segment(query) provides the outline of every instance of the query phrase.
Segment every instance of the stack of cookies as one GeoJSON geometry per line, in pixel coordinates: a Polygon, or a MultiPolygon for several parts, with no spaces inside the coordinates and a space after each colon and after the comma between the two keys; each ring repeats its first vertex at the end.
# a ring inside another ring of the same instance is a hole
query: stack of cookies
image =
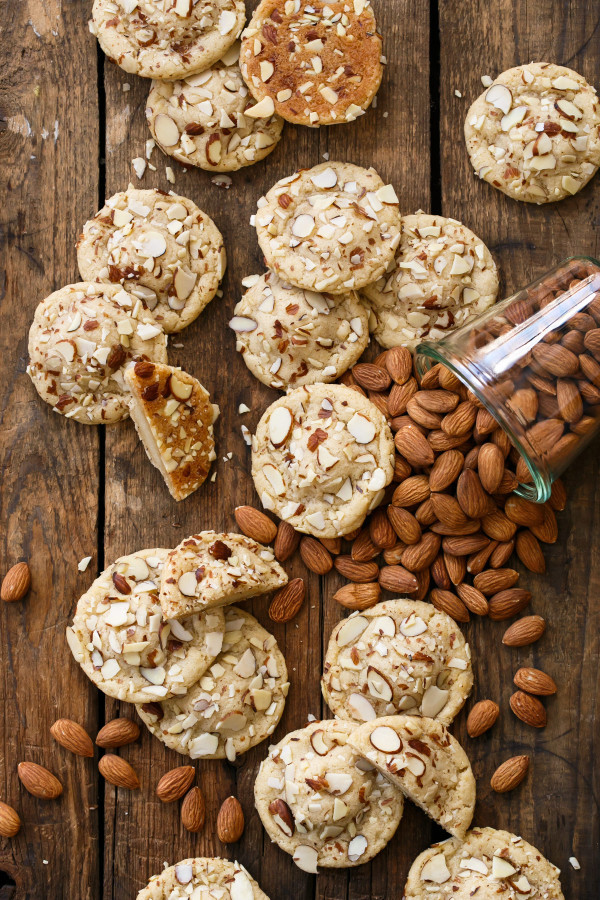
{"type": "Polygon", "coordinates": [[[28,372],[39,394],[58,412],[85,424],[113,424],[131,415],[151,461],[160,470],[174,499],[182,500],[204,483],[215,457],[213,427],[218,411],[203,386],[189,374],[167,364],[167,334],[179,332],[194,320],[217,293],[227,263],[222,236],[213,221],[189,199],[155,190],[137,190],[131,187],[114,195],[84,227],[77,246],[79,270],[83,281],[58,290],[38,305],[30,332],[28,372]]]}
{"type": "Polygon", "coordinates": [[[205,532],[189,537],[173,550],[147,549],[122,557],[106,569],[79,600],[72,625],[67,630],[67,640],[73,655],[87,676],[107,695],[133,704],[151,732],[168,746],[191,758],[234,759],[270,735],[281,718],[289,686],[285,661],[274,638],[251,615],[233,604],[286,585],[288,578],[269,549],[239,534],[205,532]]]}

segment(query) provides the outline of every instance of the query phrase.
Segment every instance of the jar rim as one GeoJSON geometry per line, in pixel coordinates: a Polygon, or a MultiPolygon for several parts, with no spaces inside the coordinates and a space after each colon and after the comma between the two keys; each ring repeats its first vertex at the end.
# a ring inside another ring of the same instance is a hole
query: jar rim
{"type": "Polygon", "coordinates": [[[486,398],[484,384],[479,381],[475,372],[463,365],[460,359],[449,352],[446,346],[440,353],[440,344],[424,341],[416,347],[416,363],[419,376],[424,376],[426,369],[422,359],[425,358],[446,366],[467,388],[473,392],[481,403],[507,434],[525,462],[533,479],[533,484],[520,482],[514,492],[528,500],[538,503],[545,503],[550,498],[552,480],[540,460],[533,458],[521,439],[517,430],[510,421],[502,406],[494,407],[486,398]]]}

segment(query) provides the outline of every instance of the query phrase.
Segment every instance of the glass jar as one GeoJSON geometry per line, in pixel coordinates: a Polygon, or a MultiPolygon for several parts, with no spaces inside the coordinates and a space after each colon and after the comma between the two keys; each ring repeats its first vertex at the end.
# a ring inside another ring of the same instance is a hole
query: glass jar
{"type": "Polygon", "coordinates": [[[442,363],[460,379],[502,426],[522,458],[517,460],[518,494],[537,502],[545,502],[550,495],[552,483],[584,448],[600,428],[600,262],[588,257],[573,257],[564,261],[528,286],[492,307],[477,319],[438,342],[423,342],[417,348],[417,369],[421,377],[436,363],[442,363]]]}

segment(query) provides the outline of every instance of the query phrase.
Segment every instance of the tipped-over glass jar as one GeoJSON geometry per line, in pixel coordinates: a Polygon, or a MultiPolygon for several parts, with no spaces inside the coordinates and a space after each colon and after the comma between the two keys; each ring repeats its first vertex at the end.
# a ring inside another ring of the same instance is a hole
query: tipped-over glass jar
{"type": "Polygon", "coordinates": [[[491,308],[474,322],[457,330],[440,342],[422,342],[417,349],[417,369],[421,376],[437,363],[443,363],[465,384],[505,430],[521,458],[517,460],[518,493],[531,500],[544,503],[550,495],[552,483],[584,448],[600,428],[600,262],[586,257],[574,257],[564,261],[533,283],[491,308]]]}

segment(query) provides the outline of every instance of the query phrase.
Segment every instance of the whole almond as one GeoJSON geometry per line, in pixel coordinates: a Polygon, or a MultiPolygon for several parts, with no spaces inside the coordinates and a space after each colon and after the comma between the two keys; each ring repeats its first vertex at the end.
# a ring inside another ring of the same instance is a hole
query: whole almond
{"type": "Polygon", "coordinates": [[[439,387],[439,375],[442,365],[438,363],[433,366],[421,376],[420,384],[422,389],[428,390],[439,387]]]}
{"type": "Polygon", "coordinates": [[[520,560],[526,568],[533,572],[541,574],[545,573],[546,569],[546,562],[539,542],[535,535],[528,529],[521,529],[516,536],[515,546],[517,555],[520,560]]]}
{"type": "Polygon", "coordinates": [[[359,583],[365,583],[377,580],[379,573],[379,567],[376,562],[358,562],[353,560],[351,556],[341,555],[336,558],[334,564],[337,571],[348,580],[359,583]]]}
{"type": "Polygon", "coordinates": [[[402,556],[402,566],[412,572],[416,572],[428,568],[429,566],[437,556],[440,548],[441,542],[440,536],[432,532],[425,532],[419,542],[407,547],[402,556]]]}
{"type": "Polygon", "coordinates": [[[428,498],[430,494],[429,481],[427,475],[417,475],[407,478],[401,482],[395,490],[393,495],[392,502],[394,506],[403,507],[409,507],[418,505],[428,498]]]}
{"type": "Polygon", "coordinates": [[[555,694],[557,690],[556,684],[552,678],[541,670],[530,667],[521,667],[515,674],[513,679],[516,686],[522,690],[535,695],[549,696],[555,694]]]}
{"type": "Polygon", "coordinates": [[[362,610],[370,608],[376,604],[380,599],[381,589],[379,583],[375,582],[373,583],[354,583],[346,584],[333,595],[333,599],[346,608],[354,610],[362,610]]]}
{"type": "Polygon", "coordinates": [[[391,525],[396,535],[403,543],[408,545],[417,543],[421,538],[421,527],[416,517],[405,508],[389,505],[387,508],[387,515],[391,525]]]}
{"type": "Polygon", "coordinates": [[[427,439],[434,451],[439,452],[448,451],[446,450],[464,448],[469,435],[461,435],[451,436],[441,429],[431,431],[427,437],[427,439]]]}
{"type": "Polygon", "coordinates": [[[581,354],[579,357],[579,362],[584,375],[595,387],[600,387],[600,363],[594,357],[587,354],[581,354]]]}
{"type": "Polygon", "coordinates": [[[430,574],[437,587],[446,590],[450,590],[452,586],[452,582],[449,576],[444,559],[443,554],[440,553],[431,564],[430,569],[430,574]]]}
{"type": "Polygon", "coordinates": [[[581,395],[575,383],[569,379],[558,379],[557,384],[557,400],[559,415],[566,421],[570,423],[578,421],[581,417],[583,413],[583,403],[581,395]]]}
{"type": "Polygon", "coordinates": [[[442,416],[425,409],[418,401],[415,396],[410,399],[406,407],[406,411],[411,420],[418,425],[422,427],[424,435],[428,430],[439,429],[441,425],[442,416]]]}
{"type": "Polygon", "coordinates": [[[427,440],[421,432],[416,426],[407,426],[397,431],[394,441],[397,451],[413,466],[419,468],[423,468],[433,464],[434,460],[434,453],[427,440]]]}
{"type": "Polygon", "coordinates": [[[430,499],[436,516],[438,520],[452,528],[464,525],[467,521],[467,517],[455,497],[449,494],[432,492],[430,499]]]}
{"type": "Polygon", "coordinates": [[[442,389],[436,390],[421,390],[416,393],[414,399],[423,407],[427,410],[434,413],[448,413],[454,410],[458,405],[460,398],[458,394],[453,392],[442,389]]]}
{"type": "Polygon", "coordinates": [[[559,344],[554,344],[550,345],[540,341],[533,349],[533,357],[545,370],[553,375],[561,377],[566,376],[573,375],[578,371],[579,363],[577,356],[559,344]]]}
{"type": "Polygon", "coordinates": [[[357,383],[364,389],[379,392],[386,390],[391,385],[391,377],[389,372],[385,369],[370,363],[359,363],[352,368],[352,374],[357,383]]]}
{"type": "Polygon", "coordinates": [[[128,718],[122,717],[110,721],[103,726],[97,735],[95,743],[99,746],[105,749],[115,749],[129,744],[135,741],[139,738],[140,732],[139,725],[134,721],[128,718]]]}
{"type": "Polygon", "coordinates": [[[600,353],[600,328],[587,329],[584,339],[584,347],[597,358],[600,353]]]}
{"type": "Polygon", "coordinates": [[[431,581],[429,569],[427,569],[414,573],[418,584],[417,591],[412,595],[411,593],[411,599],[420,600],[424,600],[427,596],[431,581]]]}
{"type": "Polygon", "coordinates": [[[388,399],[388,411],[391,417],[401,416],[406,413],[408,404],[417,390],[417,384],[415,379],[411,377],[404,384],[394,384],[390,392],[388,399]]]}
{"type": "Polygon", "coordinates": [[[269,544],[273,542],[277,535],[278,527],[272,520],[261,511],[253,507],[245,505],[237,507],[234,511],[235,520],[243,534],[255,541],[264,544],[269,544]]]}
{"type": "Polygon", "coordinates": [[[445,553],[456,556],[468,556],[486,548],[490,542],[489,538],[481,534],[466,535],[453,537],[444,537],[442,545],[445,553]]]}
{"type": "Polygon", "coordinates": [[[486,569],[474,577],[474,586],[486,596],[491,596],[514,586],[519,578],[519,574],[516,570],[508,568],[486,569]]]}
{"type": "Polygon", "coordinates": [[[481,527],[485,534],[492,539],[503,542],[508,541],[512,539],[517,529],[517,525],[512,521],[499,509],[495,509],[481,518],[481,527]]]}
{"type": "Polygon", "coordinates": [[[187,830],[193,833],[198,833],[203,829],[205,822],[205,802],[203,794],[199,787],[193,786],[187,793],[184,798],[181,808],[181,819],[182,823],[187,830]]]}
{"type": "Polygon", "coordinates": [[[567,500],[567,496],[564,484],[558,477],[553,483],[551,489],[551,495],[548,501],[548,503],[554,511],[561,511],[565,509],[567,500]]]}
{"type": "Polygon", "coordinates": [[[493,432],[498,426],[498,422],[486,408],[479,408],[476,416],[475,429],[477,435],[484,436],[493,432]]]}
{"type": "Polygon", "coordinates": [[[547,722],[546,710],[541,701],[527,693],[519,690],[510,696],[510,706],[514,714],[524,723],[536,728],[542,728],[546,726],[547,722]]]}
{"type": "Polygon", "coordinates": [[[222,804],[217,817],[217,834],[220,840],[224,843],[235,843],[240,839],[243,833],[245,825],[243,810],[238,800],[234,797],[230,796],[222,804]]]}
{"type": "Polygon", "coordinates": [[[54,722],[50,729],[50,731],[55,740],[66,749],[75,754],[84,757],[92,757],[94,753],[92,741],[85,729],[79,724],[69,719],[63,718],[54,722]]]}
{"type": "Polygon", "coordinates": [[[468,622],[470,618],[467,608],[460,598],[449,591],[441,590],[436,588],[430,592],[431,602],[435,608],[445,612],[458,622],[468,622]]]}
{"type": "Polygon", "coordinates": [[[501,568],[506,564],[512,555],[515,545],[515,540],[510,540],[512,541],[502,542],[497,544],[489,558],[489,563],[492,568],[501,568]]]}
{"type": "Polygon", "coordinates": [[[302,578],[297,577],[290,581],[276,592],[270,604],[268,614],[272,621],[280,623],[285,623],[291,621],[298,613],[304,601],[305,593],[305,584],[302,578]]]}
{"type": "Polygon", "coordinates": [[[21,825],[20,817],[14,809],[4,802],[0,801],[0,835],[6,838],[10,838],[15,836],[19,832],[21,825]]]}
{"type": "Polygon", "coordinates": [[[507,405],[512,409],[521,425],[525,426],[534,421],[537,415],[538,407],[538,396],[536,392],[533,388],[524,388],[516,391],[507,401],[507,405]]]}
{"type": "Polygon", "coordinates": [[[63,791],[62,785],[56,776],[47,769],[42,766],[35,763],[26,761],[18,764],[17,770],[19,779],[27,791],[34,796],[40,799],[55,799],[61,795],[63,791]]]}
{"type": "Polygon", "coordinates": [[[492,620],[499,621],[511,618],[515,616],[523,610],[531,601],[531,592],[520,588],[510,588],[498,592],[489,598],[489,616],[492,620]]]}
{"type": "Polygon", "coordinates": [[[561,419],[555,418],[545,418],[534,425],[526,432],[527,438],[530,443],[538,453],[545,454],[553,450],[564,432],[564,423],[561,419]]]}
{"type": "Polygon", "coordinates": [[[456,557],[448,554],[444,551],[443,555],[447,571],[451,581],[455,586],[463,582],[466,575],[466,557],[456,557]]]}
{"type": "Polygon", "coordinates": [[[512,790],[518,786],[524,779],[528,771],[530,762],[529,757],[525,755],[513,757],[507,760],[498,767],[492,776],[490,783],[493,790],[498,793],[504,793],[512,790]]]}
{"type": "Polygon", "coordinates": [[[422,528],[426,528],[434,523],[441,525],[437,520],[431,499],[430,497],[421,503],[420,503],[414,514],[416,519],[421,527],[422,528]]]}
{"type": "Polygon", "coordinates": [[[429,476],[429,487],[431,491],[442,492],[455,482],[463,469],[465,458],[459,450],[451,449],[443,452],[438,456],[434,463],[429,476]]]}
{"type": "Polygon", "coordinates": [[[457,499],[466,515],[470,518],[477,519],[488,513],[490,504],[490,498],[483,488],[479,477],[475,471],[471,469],[465,469],[458,478],[456,493],[457,499]]]}
{"type": "Polygon", "coordinates": [[[327,573],[332,569],[333,563],[331,555],[319,541],[312,537],[304,536],[300,542],[300,554],[304,563],[309,570],[319,575],[323,575],[327,573]]]}
{"type": "Polygon", "coordinates": [[[394,547],[383,551],[383,558],[386,565],[391,566],[400,564],[402,555],[407,545],[400,541],[398,541],[394,547]]]}
{"type": "Polygon", "coordinates": [[[417,576],[400,565],[388,565],[381,568],[379,572],[379,585],[385,590],[405,594],[413,594],[418,590],[419,584],[417,576]]]}
{"type": "Polygon", "coordinates": [[[454,411],[446,415],[442,421],[441,426],[442,430],[447,434],[451,436],[461,436],[469,434],[472,430],[477,416],[477,407],[469,400],[461,402],[454,411]]]}
{"type": "Polygon", "coordinates": [[[488,602],[483,594],[475,587],[465,583],[461,583],[455,587],[458,595],[469,611],[477,615],[483,616],[488,614],[488,602]]]}
{"type": "Polygon", "coordinates": [[[10,568],[3,579],[0,589],[0,598],[6,602],[15,602],[24,598],[30,588],[31,582],[31,575],[29,567],[26,562],[19,562],[10,568]]]}
{"type": "Polygon", "coordinates": [[[439,371],[438,377],[439,385],[446,390],[453,391],[459,390],[463,388],[463,385],[453,372],[445,366],[441,365],[439,371]]]}
{"type": "Polygon", "coordinates": [[[518,525],[529,527],[533,525],[541,525],[544,519],[544,515],[543,506],[516,495],[512,495],[507,498],[504,510],[507,517],[512,521],[518,525]]]}
{"type": "Polygon", "coordinates": [[[395,545],[397,541],[397,535],[393,528],[384,508],[379,508],[372,514],[369,524],[369,534],[372,541],[376,547],[383,549],[389,549],[395,545]]]}
{"type": "Polygon", "coordinates": [[[499,486],[502,480],[504,472],[504,456],[502,452],[496,444],[490,442],[481,445],[477,459],[477,466],[479,478],[484,489],[491,494],[495,492],[499,486]]]}
{"type": "Polygon", "coordinates": [[[300,541],[300,535],[288,522],[280,521],[277,527],[277,534],[275,539],[274,548],[275,557],[279,562],[283,562],[290,558],[295,552],[300,541]]]}
{"type": "Polygon", "coordinates": [[[368,527],[359,533],[352,543],[350,554],[353,560],[357,562],[369,562],[380,554],[381,548],[373,542],[368,527]]]}
{"type": "Polygon", "coordinates": [[[413,367],[413,358],[411,352],[405,347],[397,346],[390,349],[386,355],[385,360],[385,367],[396,384],[401,385],[408,381],[411,376],[413,367]]]}
{"type": "Polygon", "coordinates": [[[545,620],[541,617],[537,615],[532,615],[520,619],[512,624],[505,632],[502,641],[506,646],[519,647],[528,645],[538,640],[544,633],[546,626],[545,620]]]}
{"type": "Polygon", "coordinates": [[[543,520],[540,524],[531,524],[530,529],[534,536],[544,543],[552,544],[556,542],[558,538],[558,527],[555,513],[549,504],[543,504],[542,509],[543,520]]]}
{"type": "Polygon", "coordinates": [[[467,720],[467,732],[471,738],[477,737],[491,728],[498,718],[500,710],[498,704],[491,700],[483,700],[476,703],[469,713],[467,720]]]}
{"type": "Polygon", "coordinates": [[[342,540],[340,536],[335,538],[319,538],[320,543],[333,555],[337,555],[341,552],[342,540]]]}
{"type": "Polygon", "coordinates": [[[159,781],[156,790],[156,794],[162,802],[171,802],[180,799],[186,793],[193,783],[195,776],[195,767],[187,765],[174,768],[163,775],[159,781]]]}
{"type": "Polygon", "coordinates": [[[100,759],[98,765],[99,772],[107,781],[115,786],[133,790],[139,789],[140,785],[139,779],[133,767],[124,759],[114,754],[105,754],[100,759]]]}
{"type": "Polygon", "coordinates": [[[488,545],[480,550],[468,556],[466,564],[467,571],[472,575],[475,576],[484,570],[496,547],[498,542],[494,541],[490,541],[488,545]]]}

